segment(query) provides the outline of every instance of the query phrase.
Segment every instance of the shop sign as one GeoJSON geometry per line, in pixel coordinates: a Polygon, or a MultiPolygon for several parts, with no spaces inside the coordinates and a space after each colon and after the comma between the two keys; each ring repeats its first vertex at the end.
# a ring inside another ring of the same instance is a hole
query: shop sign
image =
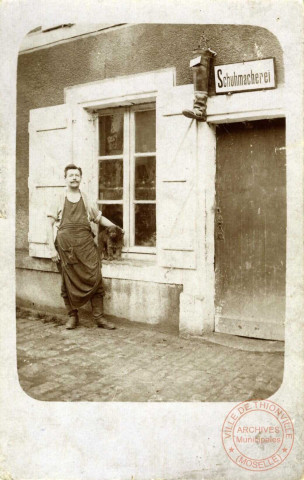
{"type": "Polygon", "coordinates": [[[224,65],[218,65],[214,67],[215,79],[215,88],[217,94],[266,89],[276,88],[275,78],[274,59],[272,58],[265,59],[224,65]]]}

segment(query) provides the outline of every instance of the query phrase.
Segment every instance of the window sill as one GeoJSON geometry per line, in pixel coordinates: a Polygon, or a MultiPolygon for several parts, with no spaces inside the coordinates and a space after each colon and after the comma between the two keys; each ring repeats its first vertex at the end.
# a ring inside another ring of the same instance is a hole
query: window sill
{"type": "Polygon", "coordinates": [[[123,257],[119,259],[109,260],[102,259],[102,265],[103,267],[108,266],[123,266],[121,267],[128,266],[133,266],[137,267],[148,266],[146,267],[154,266],[157,264],[156,260],[156,256],[154,256],[150,259],[145,256],[145,258],[123,257]]]}
{"type": "MultiPolygon", "coordinates": [[[[102,265],[105,270],[111,270],[119,268],[125,268],[130,267],[143,268],[155,267],[157,263],[156,259],[156,255],[139,254],[123,253],[121,259],[112,261],[106,260],[102,260],[102,265]]],[[[50,260],[52,259],[43,258],[29,257],[28,250],[24,249],[16,249],[16,268],[34,270],[49,271],[58,273],[57,265],[50,260]]]]}
{"type": "MultiPolygon", "coordinates": [[[[176,284],[182,284],[182,279],[178,270],[164,269],[157,264],[157,259],[156,255],[139,255],[133,254],[132,258],[123,256],[128,254],[124,254],[121,259],[112,261],[106,260],[102,260],[102,274],[105,279],[110,279],[153,282],[157,283],[176,284]]],[[[42,272],[52,272],[58,274],[57,265],[53,263],[50,259],[41,259],[28,256],[28,250],[24,249],[16,250],[16,269],[34,270],[42,272]]]]}
{"type": "Polygon", "coordinates": [[[153,258],[147,258],[147,255],[141,257],[143,258],[137,258],[123,257],[119,259],[110,261],[108,260],[102,260],[102,274],[104,278],[126,279],[131,280],[154,281],[160,281],[156,279],[160,276],[159,275],[158,268],[155,255],[151,256],[153,258]]]}

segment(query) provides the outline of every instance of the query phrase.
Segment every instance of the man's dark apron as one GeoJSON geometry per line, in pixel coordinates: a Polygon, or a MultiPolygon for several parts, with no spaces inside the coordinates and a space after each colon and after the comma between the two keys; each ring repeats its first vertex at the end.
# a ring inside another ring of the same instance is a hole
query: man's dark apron
{"type": "Polygon", "coordinates": [[[85,304],[92,296],[100,286],[102,277],[101,274],[101,265],[99,255],[95,244],[82,197],[77,203],[72,203],[66,198],[59,228],[55,244],[61,260],[59,266],[71,306],[77,308],[85,304]]]}

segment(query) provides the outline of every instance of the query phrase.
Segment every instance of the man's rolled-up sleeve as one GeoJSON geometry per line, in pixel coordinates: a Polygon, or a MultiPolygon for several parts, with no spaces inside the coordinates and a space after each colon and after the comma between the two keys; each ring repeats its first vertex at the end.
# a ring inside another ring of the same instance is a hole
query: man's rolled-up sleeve
{"type": "Polygon", "coordinates": [[[97,204],[90,204],[89,208],[89,212],[90,220],[95,223],[98,224],[102,215],[102,213],[98,208],[97,204]]]}

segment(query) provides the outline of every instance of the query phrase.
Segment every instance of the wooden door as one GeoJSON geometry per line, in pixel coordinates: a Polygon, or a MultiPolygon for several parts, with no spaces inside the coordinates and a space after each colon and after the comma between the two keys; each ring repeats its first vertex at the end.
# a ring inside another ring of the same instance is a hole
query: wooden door
{"type": "Polygon", "coordinates": [[[215,293],[216,331],[251,337],[274,339],[283,339],[284,334],[286,249],[286,179],[285,156],[285,119],[224,124],[217,127],[216,182],[215,235],[215,274],[216,284],[215,293]]]}

